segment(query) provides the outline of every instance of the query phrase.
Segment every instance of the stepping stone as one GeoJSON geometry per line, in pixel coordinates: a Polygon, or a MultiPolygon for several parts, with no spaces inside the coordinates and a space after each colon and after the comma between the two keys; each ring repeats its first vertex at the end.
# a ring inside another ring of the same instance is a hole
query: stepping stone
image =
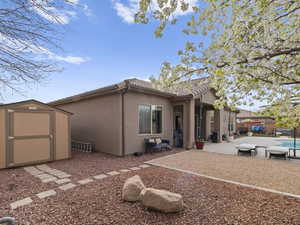
{"type": "Polygon", "coordinates": [[[52,175],[47,174],[43,172],[43,173],[35,175],[35,177],[40,178],[42,178],[50,176],[52,175]]]}
{"type": "Polygon", "coordinates": [[[61,174],[59,175],[55,175],[59,178],[68,178],[72,176],[68,174],[61,174]]]}
{"type": "Polygon", "coordinates": [[[35,166],[38,168],[38,169],[44,171],[51,170],[51,169],[48,165],[44,164],[42,165],[35,166]]]}
{"type": "Polygon", "coordinates": [[[40,199],[41,199],[52,196],[56,195],[56,192],[54,190],[50,190],[48,191],[43,192],[36,194],[40,199]]]}
{"type": "Polygon", "coordinates": [[[143,168],[147,168],[151,166],[150,165],[142,164],[144,165],[140,165],[139,167],[143,168]]]}
{"type": "Polygon", "coordinates": [[[25,198],[21,200],[16,201],[10,204],[11,208],[11,209],[15,209],[19,207],[27,205],[31,203],[32,203],[32,199],[29,197],[27,198],[25,198]]]}
{"type": "Polygon", "coordinates": [[[40,180],[44,183],[48,183],[54,181],[56,181],[58,179],[54,177],[52,178],[42,179],[40,180]]]}
{"type": "Polygon", "coordinates": [[[34,167],[25,167],[24,170],[32,175],[36,175],[44,173],[43,171],[39,170],[34,167]]]}
{"type": "Polygon", "coordinates": [[[107,174],[112,176],[120,174],[119,172],[115,171],[110,171],[112,172],[108,172],[107,174]]]}
{"type": "Polygon", "coordinates": [[[126,169],[120,169],[122,170],[118,170],[123,173],[130,172],[130,170],[126,169]]]}
{"type": "Polygon", "coordinates": [[[72,183],[68,183],[68,184],[63,185],[58,188],[62,190],[65,191],[72,188],[76,187],[76,185],[72,183]]]}
{"type": "Polygon", "coordinates": [[[42,180],[48,179],[52,179],[55,178],[55,179],[57,178],[53,176],[48,174],[42,174],[37,176],[35,176],[41,179],[42,180]]]}
{"type": "Polygon", "coordinates": [[[82,185],[92,182],[93,182],[93,179],[88,178],[88,179],[79,180],[78,183],[82,185]]]}
{"type": "Polygon", "coordinates": [[[107,177],[108,177],[108,176],[104,174],[102,174],[94,176],[95,179],[100,180],[98,179],[103,179],[107,177]]]}
{"type": "Polygon", "coordinates": [[[70,182],[72,181],[68,178],[63,178],[65,179],[58,179],[55,181],[57,184],[61,184],[70,182]]]}
{"type": "Polygon", "coordinates": [[[138,167],[134,167],[130,168],[130,170],[140,170],[142,168],[138,167]]]}

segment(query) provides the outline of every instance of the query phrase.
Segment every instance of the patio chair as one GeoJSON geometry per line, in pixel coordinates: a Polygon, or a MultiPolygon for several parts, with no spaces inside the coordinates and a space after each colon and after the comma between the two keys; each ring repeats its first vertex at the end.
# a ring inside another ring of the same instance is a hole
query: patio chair
{"type": "Polygon", "coordinates": [[[244,144],[240,144],[236,146],[237,151],[237,155],[244,154],[242,153],[247,153],[251,155],[252,156],[256,155],[257,154],[257,150],[255,145],[246,143],[242,143],[244,144]]]}
{"type": "Polygon", "coordinates": [[[286,160],[289,156],[289,149],[288,147],[274,146],[270,146],[265,150],[265,154],[266,158],[268,155],[270,160],[273,157],[280,158],[284,158],[286,160]]]}
{"type": "Polygon", "coordinates": [[[159,152],[165,150],[170,150],[172,149],[170,145],[170,141],[166,139],[162,139],[158,137],[159,138],[145,138],[145,153],[150,153],[159,152]]]}

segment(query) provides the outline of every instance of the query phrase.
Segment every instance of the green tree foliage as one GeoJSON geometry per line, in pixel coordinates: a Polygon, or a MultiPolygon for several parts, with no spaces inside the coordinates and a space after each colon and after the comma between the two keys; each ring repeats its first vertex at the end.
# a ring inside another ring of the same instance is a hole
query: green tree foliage
{"type": "MultiPolygon", "coordinates": [[[[283,115],[299,115],[298,107],[293,107],[290,102],[293,97],[300,96],[300,0],[199,0],[197,5],[192,7],[192,12],[190,18],[182,32],[187,35],[199,36],[199,42],[187,42],[184,49],[178,51],[180,63],[172,66],[168,61],[163,63],[160,75],[157,79],[151,78],[157,86],[168,87],[185,80],[185,82],[196,76],[209,79],[212,87],[216,89],[219,99],[215,104],[218,108],[228,103],[232,106],[236,106],[244,104],[255,104],[258,100],[272,106],[267,109],[275,114],[276,119],[283,115]],[[209,36],[211,41],[207,47],[201,41],[201,35],[209,36]]],[[[184,11],[190,9],[188,0],[140,0],[140,9],[136,16],[136,21],[140,23],[148,23],[152,18],[160,22],[155,32],[156,37],[161,37],[166,26],[176,24],[175,12],[179,9],[184,11]]],[[[285,122],[291,127],[294,121],[285,122]]]]}

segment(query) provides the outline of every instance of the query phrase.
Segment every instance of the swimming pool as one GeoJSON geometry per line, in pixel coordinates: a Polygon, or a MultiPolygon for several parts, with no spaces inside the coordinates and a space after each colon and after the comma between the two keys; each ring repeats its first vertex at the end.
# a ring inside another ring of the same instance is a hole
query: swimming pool
{"type": "MultiPolygon", "coordinates": [[[[280,142],[280,146],[293,148],[294,146],[294,140],[292,139],[288,139],[290,140],[277,140],[280,142]]],[[[296,139],[296,148],[300,148],[300,139],[296,139]]]]}

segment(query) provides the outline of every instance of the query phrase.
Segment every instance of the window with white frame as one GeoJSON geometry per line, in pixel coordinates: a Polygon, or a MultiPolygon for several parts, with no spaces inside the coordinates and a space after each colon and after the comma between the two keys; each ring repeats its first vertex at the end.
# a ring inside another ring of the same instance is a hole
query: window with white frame
{"type": "Polygon", "coordinates": [[[139,134],[161,134],[162,132],[162,106],[154,105],[144,105],[144,104],[138,106],[139,114],[139,134]]]}

